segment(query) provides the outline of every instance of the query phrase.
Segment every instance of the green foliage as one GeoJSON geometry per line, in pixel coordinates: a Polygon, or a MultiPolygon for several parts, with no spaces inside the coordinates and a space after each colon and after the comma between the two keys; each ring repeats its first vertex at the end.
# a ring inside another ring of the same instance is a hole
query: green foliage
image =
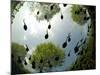
{"type": "Polygon", "coordinates": [[[95,40],[96,42],[95,37],[95,6],[84,6],[88,11],[91,18],[91,24],[92,28],[90,33],[94,34],[94,36],[89,35],[88,38],[87,48],[81,51],[84,51],[82,53],[84,54],[80,55],[80,56],[72,66],[70,69],[71,70],[82,70],[91,69],[95,69],[96,67],[96,59],[95,55],[96,57],[95,53],[96,55],[95,46],[95,40]]]}
{"type": "Polygon", "coordinates": [[[14,19],[16,14],[19,10],[21,7],[22,5],[23,7],[24,1],[11,1],[11,23],[13,23],[13,19],[14,19]]]}
{"type": "Polygon", "coordinates": [[[18,63],[17,61],[18,59],[18,55],[19,57],[20,55],[22,62],[26,54],[26,50],[25,50],[24,46],[20,45],[16,43],[11,43],[11,53],[13,56],[11,59],[11,65],[12,63],[11,70],[12,75],[13,74],[17,74],[30,73],[29,71],[25,69],[22,63],[18,63]]]}
{"type": "Polygon", "coordinates": [[[79,5],[73,5],[72,7],[71,14],[72,12],[72,17],[73,21],[74,21],[79,24],[82,25],[86,22],[84,19],[85,16],[87,16],[86,13],[83,13],[87,10],[83,9],[83,7],[79,5]],[[80,12],[77,14],[74,12],[76,12],[80,12]],[[82,11],[80,11],[80,10],[81,10],[82,11]]]}
{"type": "Polygon", "coordinates": [[[60,9],[59,4],[48,3],[40,2],[36,2],[38,3],[34,2],[29,4],[32,4],[30,6],[30,10],[31,8],[32,12],[36,12],[37,10],[41,13],[39,15],[35,14],[35,15],[37,19],[37,20],[41,21],[39,20],[45,20],[44,16],[45,16],[46,14],[47,18],[46,20],[50,21],[48,20],[52,19],[53,16],[60,11],[60,9]],[[52,11],[51,8],[49,7],[53,6],[53,7],[52,11]]]}
{"type": "Polygon", "coordinates": [[[95,17],[96,13],[95,6],[84,6],[88,11],[91,18],[91,24],[92,28],[91,33],[94,34],[94,36],[89,35],[88,40],[87,48],[81,51],[83,51],[83,54],[79,57],[75,63],[75,64],[72,65],[71,70],[82,70],[91,69],[95,69],[96,67],[96,57],[95,53],[96,55],[95,46],[95,40],[96,42],[95,38],[95,20],[96,18],[95,17]]]}
{"type": "Polygon", "coordinates": [[[11,1],[11,12],[13,12],[16,8],[16,6],[21,2],[19,1],[11,1]]]}
{"type": "Polygon", "coordinates": [[[20,64],[13,60],[12,59],[11,65],[12,63],[11,68],[11,74],[20,74],[31,73],[29,71],[25,69],[22,63],[20,64]]]}
{"type": "Polygon", "coordinates": [[[71,68],[71,70],[82,70],[91,69],[95,69],[95,48],[94,43],[95,45],[94,40],[93,38],[90,38],[88,45],[88,47],[87,48],[83,50],[83,55],[80,56],[75,63],[71,68]]]}
{"type": "Polygon", "coordinates": [[[96,18],[96,6],[84,6],[88,11],[89,14],[91,18],[91,24],[93,24],[92,27],[93,25],[95,30],[96,18]]]}
{"type": "Polygon", "coordinates": [[[13,56],[14,54],[14,57],[15,61],[18,57],[19,56],[23,59],[24,58],[26,54],[26,50],[25,50],[24,46],[20,45],[16,43],[12,43],[11,45],[11,49],[13,56]]]}
{"type": "Polygon", "coordinates": [[[15,13],[13,12],[15,11],[19,11],[20,7],[24,5],[22,4],[25,2],[17,1],[11,1],[11,12],[15,13]]]}
{"type": "Polygon", "coordinates": [[[83,54],[81,55],[80,56],[75,63],[75,64],[72,65],[71,70],[82,70],[91,69],[95,69],[96,68],[96,64],[95,60],[96,62],[95,55],[95,38],[90,36],[89,35],[88,41],[87,48],[81,51],[83,51],[83,54]]]}
{"type": "Polygon", "coordinates": [[[58,46],[57,48],[54,44],[50,43],[45,43],[38,45],[35,51],[36,52],[33,52],[31,61],[30,62],[31,64],[34,60],[36,64],[36,69],[40,69],[38,68],[39,66],[43,69],[44,68],[46,68],[47,71],[49,68],[49,63],[48,63],[50,60],[50,64],[54,67],[58,65],[61,65],[63,61],[65,55],[63,50],[61,50],[58,46]],[[57,61],[54,59],[57,57],[59,57],[59,60],[57,61]],[[41,58],[43,61],[43,63],[40,63],[41,58]]]}

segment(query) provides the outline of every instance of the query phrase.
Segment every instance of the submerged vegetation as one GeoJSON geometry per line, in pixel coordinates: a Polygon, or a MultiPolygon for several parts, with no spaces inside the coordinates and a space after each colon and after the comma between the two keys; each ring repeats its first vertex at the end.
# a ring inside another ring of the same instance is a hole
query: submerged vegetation
{"type": "MultiPolygon", "coordinates": [[[[71,70],[82,70],[91,69],[95,69],[95,62],[96,64],[95,59],[95,41],[94,43],[95,39],[92,37],[89,38],[88,47],[86,49],[82,50],[83,52],[82,56],[81,54],[80,56],[75,63],[75,64],[72,65],[71,70]]],[[[81,53],[82,53],[82,52],[81,51],[81,53]]]]}
{"type": "Polygon", "coordinates": [[[37,12],[37,14],[35,14],[36,19],[40,21],[41,20],[45,20],[45,18],[48,22],[51,18],[52,20],[52,18],[56,13],[60,12],[60,9],[59,4],[46,3],[42,2],[32,2],[28,3],[30,7],[31,12],[34,12],[32,13],[37,12]]]}
{"type": "Polygon", "coordinates": [[[95,44],[95,40],[96,42],[95,38],[96,40],[95,35],[95,24],[96,26],[95,21],[95,15],[96,11],[95,13],[95,7],[93,6],[94,7],[90,6],[92,7],[88,6],[84,6],[88,11],[91,18],[91,22],[90,26],[93,27],[91,29],[91,33],[89,33],[88,38],[87,48],[81,51],[81,53],[84,53],[81,55],[80,56],[72,66],[70,70],[82,70],[91,69],[95,69],[96,67],[96,54],[95,47],[96,49],[95,44]]]}
{"type": "Polygon", "coordinates": [[[87,13],[86,9],[82,6],[78,5],[73,5],[72,7],[71,14],[72,12],[72,17],[73,21],[74,21],[79,24],[82,25],[87,22],[87,21],[89,18],[87,14],[87,13]]]}
{"type": "MultiPolygon", "coordinates": [[[[95,9],[94,5],[93,7],[78,5],[72,5],[71,12],[73,21],[80,25],[84,25],[87,21],[87,20],[91,19],[91,22],[89,26],[91,26],[91,30],[90,34],[88,31],[86,37],[88,40],[86,48],[83,48],[83,50],[81,50],[79,56],[76,60],[74,64],[72,64],[70,70],[82,70],[91,69],[95,69],[96,65],[95,50],[95,9]],[[89,33],[89,36],[88,34],[89,33]]],[[[42,72],[49,72],[51,71],[53,67],[61,66],[64,61],[65,56],[65,52],[60,47],[56,46],[52,43],[54,42],[50,42],[46,43],[41,43],[38,45],[36,47],[35,52],[34,50],[31,56],[30,54],[29,61],[29,62],[25,64],[32,64],[31,68],[37,71],[42,72]]],[[[11,64],[12,64],[11,68],[12,74],[17,74],[30,73],[29,71],[25,69],[23,62],[25,60],[25,56],[27,59],[27,52],[30,51],[27,45],[27,49],[25,49],[23,45],[20,45],[16,43],[11,43],[11,64]]],[[[59,4],[45,3],[32,2],[28,3],[33,5],[32,6],[31,8],[30,6],[31,12],[36,12],[35,16],[37,20],[45,20],[50,21],[51,18],[56,14],[61,11],[59,4]]],[[[12,1],[11,10],[11,15],[12,21],[15,17],[15,14],[19,11],[20,7],[24,4],[24,1],[12,1]]],[[[66,48],[67,46],[67,41],[66,41],[62,44],[62,48],[66,48]]],[[[49,39],[50,35],[49,36],[48,30],[45,36],[45,40],[48,39],[49,39]]],[[[24,24],[24,30],[27,31],[27,27],[28,28],[24,21],[23,20],[24,24]]],[[[49,23],[48,27],[49,31],[52,27],[50,26],[53,24],[49,23]]],[[[68,42],[72,41],[72,38],[69,37],[68,40],[68,42]]],[[[64,17],[62,13],[61,14],[61,19],[62,21],[64,17]]],[[[76,47],[76,51],[75,53],[79,51],[78,48],[79,47],[76,47]]],[[[68,55],[69,57],[71,56],[70,51],[68,55]]],[[[64,7],[68,6],[65,3],[64,7]]]]}
{"type": "Polygon", "coordinates": [[[11,66],[11,70],[12,74],[18,74],[29,73],[29,71],[25,69],[22,63],[22,61],[23,61],[26,54],[26,50],[25,50],[24,46],[20,45],[16,43],[11,43],[11,59],[12,57],[11,62],[13,65],[11,66]]]}
{"type": "Polygon", "coordinates": [[[50,68],[55,67],[61,65],[64,59],[65,55],[63,50],[62,50],[58,47],[57,47],[52,43],[45,43],[38,45],[35,51],[35,53],[34,51],[31,57],[32,59],[31,58],[30,63],[32,63],[34,69],[41,70],[41,69],[45,71],[50,71],[50,68]]]}
{"type": "Polygon", "coordinates": [[[23,5],[24,3],[24,1],[11,1],[12,5],[11,3],[11,23],[13,23],[13,19],[14,19],[16,14],[23,5]]]}

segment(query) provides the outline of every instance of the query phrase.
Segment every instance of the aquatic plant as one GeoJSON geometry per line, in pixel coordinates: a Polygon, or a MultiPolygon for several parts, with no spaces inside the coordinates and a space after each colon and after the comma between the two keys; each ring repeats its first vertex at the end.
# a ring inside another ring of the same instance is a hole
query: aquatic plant
{"type": "Polygon", "coordinates": [[[45,18],[48,22],[55,14],[57,14],[60,10],[59,4],[46,3],[42,2],[38,3],[40,2],[32,2],[28,3],[29,8],[31,11],[32,12],[36,14],[34,14],[35,16],[38,21],[45,20],[45,18]]]}
{"type": "Polygon", "coordinates": [[[89,35],[88,38],[87,48],[82,50],[81,53],[80,57],[77,59],[75,63],[71,66],[70,70],[82,70],[91,69],[95,69],[96,67],[96,55],[95,42],[96,44],[95,39],[96,39],[95,36],[95,24],[96,26],[95,21],[95,17],[96,19],[95,14],[96,14],[95,10],[96,12],[95,7],[92,7],[92,8],[89,6],[85,6],[83,7],[87,8],[88,11],[91,18],[91,23],[92,29],[91,30],[91,34],[92,34],[94,35],[89,35]]]}
{"type": "Polygon", "coordinates": [[[11,43],[11,59],[12,57],[11,61],[12,67],[11,65],[11,70],[12,74],[17,74],[30,73],[29,71],[25,69],[22,63],[22,61],[23,61],[26,54],[26,50],[25,50],[24,46],[20,45],[16,43],[11,43]],[[18,59],[19,60],[21,61],[19,63],[18,59]],[[19,58],[20,58],[21,59],[19,59],[19,58]]]}
{"type": "Polygon", "coordinates": [[[24,1],[11,1],[12,5],[11,3],[11,13],[12,11],[11,16],[11,23],[13,23],[13,19],[14,19],[16,14],[23,5],[24,3],[24,1]]]}
{"type": "Polygon", "coordinates": [[[94,43],[95,45],[93,37],[89,39],[88,47],[87,48],[83,50],[83,54],[81,55],[80,56],[73,65],[72,64],[71,70],[82,70],[91,69],[95,69],[95,47],[94,43]]]}
{"type": "Polygon", "coordinates": [[[82,6],[78,5],[74,5],[70,8],[72,8],[71,12],[73,21],[74,21],[79,24],[81,25],[85,25],[83,24],[86,23],[88,18],[90,18],[86,16],[88,16],[87,13],[86,9],[82,6]]]}
{"type": "Polygon", "coordinates": [[[65,55],[64,51],[58,47],[57,47],[52,43],[43,43],[39,45],[38,45],[36,49],[33,53],[31,57],[32,59],[30,61],[31,64],[35,66],[33,66],[34,68],[35,69],[40,70],[41,69],[45,71],[50,71],[50,68],[55,67],[61,65],[64,59],[65,55]],[[34,61],[34,65],[33,63],[34,61]]]}

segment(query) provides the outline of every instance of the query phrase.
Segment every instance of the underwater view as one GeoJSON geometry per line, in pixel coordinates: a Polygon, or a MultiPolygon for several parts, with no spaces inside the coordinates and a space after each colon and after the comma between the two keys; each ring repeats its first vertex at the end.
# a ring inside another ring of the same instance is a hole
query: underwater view
{"type": "Polygon", "coordinates": [[[11,73],[14,74],[31,74],[38,73],[53,72],[70,71],[79,70],[83,70],[96,69],[96,16],[96,6],[81,5],[58,3],[39,2],[31,1],[11,1],[11,73]]]}

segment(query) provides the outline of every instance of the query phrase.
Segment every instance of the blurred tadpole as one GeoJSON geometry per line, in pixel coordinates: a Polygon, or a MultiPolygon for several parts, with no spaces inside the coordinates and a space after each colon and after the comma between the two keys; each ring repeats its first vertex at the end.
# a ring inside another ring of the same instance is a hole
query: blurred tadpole
{"type": "Polygon", "coordinates": [[[71,40],[70,34],[72,33],[69,33],[66,40],[65,41],[62,45],[62,46],[64,49],[67,45],[67,41],[70,42],[71,40]]]}
{"type": "Polygon", "coordinates": [[[25,61],[24,59],[24,64],[27,65],[26,59],[25,61]]]}
{"type": "Polygon", "coordinates": [[[55,59],[57,62],[59,60],[59,56],[56,56],[55,59]]]}
{"type": "Polygon", "coordinates": [[[61,20],[63,20],[63,14],[61,14],[61,20]]]}
{"type": "Polygon", "coordinates": [[[36,68],[35,63],[35,61],[33,61],[32,64],[32,68],[35,69],[36,68]]]}
{"type": "Polygon", "coordinates": [[[51,24],[49,22],[48,29],[51,29],[51,24]]]}
{"type": "Polygon", "coordinates": [[[22,63],[20,56],[18,56],[18,60],[17,61],[18,63],[22,63]]]}
{"type": "Polygon", "coordinates": [[[37,11],[37,15],[39,15],[39,11],[37,11]]]}
{"type": "Polygon", "coordinates": [[[68,6],[66,5],[68,4],[63,4],[64,7],[68,6]]]}
{"type": "Polygon", "coordinates": [[[44,17],[47,21],[47,15],[44,15],[44,17]]]}
{"type": "Polygon", "coordinates": [[[65,41],[62,46],[64,49],[67,45],[67,41],[65,41]]]}
{"type": "Polygon", "coordinates": [[[53,10],[54,5],[51,5],[50,8],[50,10],[53,10]]]}
{"type": "Polygon", "coordinates": [[[71,36],[70,38],[71,34],[72,33],[69,33],[67,39],[68,37],[68,42],[72,41],[71,40],[71,36]]]}
{"type": "Polygon", "coordinates": [[[28,53],[29,49],[26,43],[26,50],[28,53]]]}
{"type": "Polygon", "coordinates": [[[30,55],[29,60],[31,60],[31,56],[30,55]]]}
{"type": "Polygon", "coordinates": [[[24,25],[23,27],[25,31],[27,30],[27,26],[25,22],[25,18],[23,21],[24,25]]]}
{"type": "Polygon", "coordinates": [[[49,35],[48,34],[48,29],[47,32],[45,35],[45,39],[48,39],[49,35]]]}

